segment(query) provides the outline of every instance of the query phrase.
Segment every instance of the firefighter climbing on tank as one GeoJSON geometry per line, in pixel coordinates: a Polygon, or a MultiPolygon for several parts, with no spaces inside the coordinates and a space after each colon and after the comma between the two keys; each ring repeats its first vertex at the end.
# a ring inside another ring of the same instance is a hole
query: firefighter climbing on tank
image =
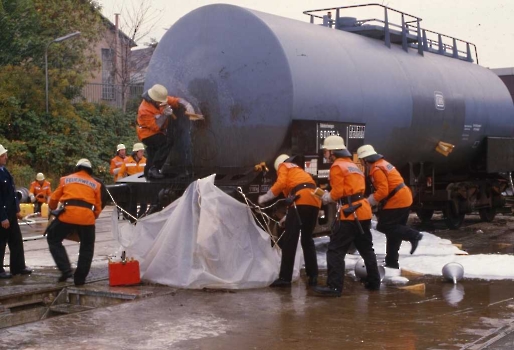
{"type": "Polygon", "coordinates": [[[305,262],[305,270],[308,277],[308,286],[317,286],[318,268],[315,246],[312,234],[315,227],[321,202],[319,198],[311,195],[312,190],[316,188],[315,180],[310,175],[294,162],[295,158],[283,153],[275,159],[274,167],[277,172],[277,180],[266,194],[259,196],[258,201],[260,205],[273,199],[281,193],[287,198],[291,200],[285,219],[285,232],[278,243],[282,251],[281,265],[278,278],[269,287],[287,287],[291,286],[295,257],[299,238],[300,238],[305,262]]]}
{"type": "Polygon", "coordinates": [[[365,186],[365,178],[363,173],[351,159],[352,155],[346,148],[343,137],[337,136],[329,136],[324,140],[323,149],[329,150],[333,161],[330,171],[330,181],[331,191],[322,194],[323,205],[333,202],[340,202],[339,220],[330,237],[327,253],[327,286],[317,286],[312,290],[320,296],[337,297],[342,295],[345,267],[345,257],[353,242],[365,262],[367,273],[365,288],[372,290],[379,290],[381,281],[374,250],[371,231],[370,232],[372,214],[370,205],[364,196],[365,186]]]}
{"type": "Polygon", "coordinates": [[[374,191],[368,196],[368,202],[373,206],[377,206],[377,211],[376,215],[378,220],[376,229],[386,235],[386,249],[385,266],[390,268],[399,269],[399,251],[402,241],[409,241],[411,245],[410,255],[415,252],[423,235],[408,226],[407,223],[410,212],[410,207],[413,201],[410,189],[406,186],[402,177],[396,168],[391,164],[385,160],[383,155],[377,153],[371,145],[363,145],[357,149],[357,155],[369,175],[374,191]]]}
{"type": "Polygon", "coordinates": [[[144,170],[144,174],[147,179],[150,178],[160,179],[164,177],[161,170],[168,156],[173,145],[173,130],[174,120],[178,117],[182,116],[186,112],[191,114],[195,113],[193,106],[183,98],[168,96],[168,91],[163,85],[155,84],[148,91],[144,92],[142,96],[143,100],[139,107],[137,119],[137,133],[139,140],[143,142],[146,147],[147,155],[147,164],[144,170]]]}

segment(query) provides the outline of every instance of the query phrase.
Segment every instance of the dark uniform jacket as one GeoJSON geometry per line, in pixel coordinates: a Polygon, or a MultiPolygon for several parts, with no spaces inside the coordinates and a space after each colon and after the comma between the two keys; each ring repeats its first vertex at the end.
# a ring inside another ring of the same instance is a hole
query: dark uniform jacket
{"type": "Polygon", "coordinates": [[[20,210],[19,202],[15,194],[15,187],[14,180],[10,174],[4,166],[3,170],[0,170],[0,222],[6,220],[6,219],[15,217],[20,210]]]}

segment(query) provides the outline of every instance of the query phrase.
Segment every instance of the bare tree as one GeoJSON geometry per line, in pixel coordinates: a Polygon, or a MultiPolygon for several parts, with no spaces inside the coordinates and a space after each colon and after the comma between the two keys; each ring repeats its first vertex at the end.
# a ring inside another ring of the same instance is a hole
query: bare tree
{"type": "Polygon", "coordinates": [[[162,12],[152,8],[149,0],[137,1],[132,0],[130,1],[120,1],[121,6],[119,13],[115,13],[114,26],[116,33],[110,41],[109,45],[113,54],[112,77],[112,82],[120,87],[117,94],[121,100],[124,112],[125,110],[130,86],[141,82],[141,76],[135,73],[145,68],[148,63],[149,57],[157,45],[157,41],[154,37],[149,39],[150,42],[145,44],[149,47],[145,54],[132,55],[132,48],[136,46],[140,42],[147,38],[160,22],[162,18],[162,12]]]}

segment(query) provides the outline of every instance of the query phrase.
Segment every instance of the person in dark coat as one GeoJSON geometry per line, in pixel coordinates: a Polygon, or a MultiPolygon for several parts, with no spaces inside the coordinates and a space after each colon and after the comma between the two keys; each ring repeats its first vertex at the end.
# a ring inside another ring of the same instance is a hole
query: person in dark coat
{"type": "Polygon", "coordinates": [[[0,221],[1,225],[0,230],[0,255],[2,264],[0,266],[0,279],[6,279],[10,278],[14,275],[27,275],[32,273],[32,270],[27,268],[25,264],[25,260],[23,242],[20,228],[17,220],[22,218],[19,203],[15,193],[15,184],[13,178],[5,166],[7,162],[7,150],[0,144],[0,221]],[[10,273],[5,272],[3,263],[6,245],[9,247],[10,255],[10,273]]]}

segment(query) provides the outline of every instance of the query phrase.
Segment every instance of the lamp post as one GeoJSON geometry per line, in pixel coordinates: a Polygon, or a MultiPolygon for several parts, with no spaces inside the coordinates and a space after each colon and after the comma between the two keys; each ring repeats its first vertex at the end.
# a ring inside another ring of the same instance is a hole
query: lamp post
{"type": "Polygon", "coordinates": [[[77,31],[55,39],[47,44],[45,48],[45,75],[46,87],[45,91],[46,97],[46,113],[50,112],[49,111],[48,86],[49,84],[48,81],[48,62],[47,58],[48,54],[48,49],[51,44],[55,42],[56,43],[61,42],[76,36],[80,35],[81,33],[77,31]]]}

